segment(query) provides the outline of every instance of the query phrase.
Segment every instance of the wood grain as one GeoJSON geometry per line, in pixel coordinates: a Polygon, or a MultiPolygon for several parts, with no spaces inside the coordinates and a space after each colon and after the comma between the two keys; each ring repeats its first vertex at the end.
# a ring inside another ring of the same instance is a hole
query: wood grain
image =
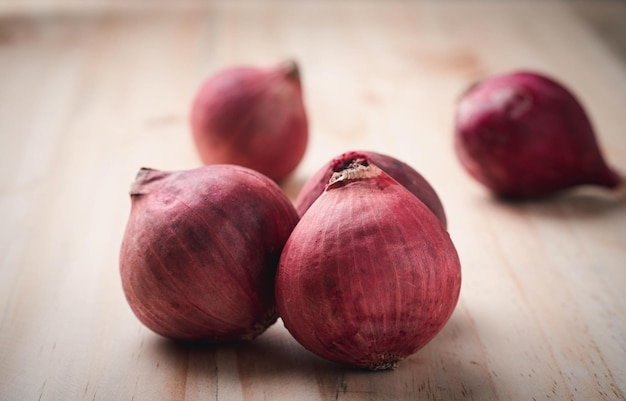
{"type": "Polygon", "coordinates": [[[508,204],[493,199],[460,168],[452,148],[452,118],[455,101],[466,86],[483,76],[519,68],[533,68],[558,77],[580,96],[593,119],[605,156],[621,171],[626,171],[626,60],[620,38],[626,36],[625,3],[351,1],[254,2],[4,2],[0,7],[0,400],[346,400],[625,400],[626,389],[626,194],[587,189],[535,202],[508,204]],[[463,286],[459,306],[442,332],[428,346],[401,363],[397,370],[374,373],[351,370],[317,358],[294,341],[280,321],[252,343],[205,348],[169,342],[146,329],[135,319],[122,294],[116,258],[129,209],[128,187],[139,168],[182,169],[199,166],[188,128],[189,105],[199,83],[213,71],[234,64],[272,64],[289,56],[301,62],[311,126],[311,142],[304,161],[283,188],[293,199],[305,180],[328,159],[348,149],[371,149],[392,155],[416,167],[437,189],[448,215],[449,229],[463,263],[463,286]]]}

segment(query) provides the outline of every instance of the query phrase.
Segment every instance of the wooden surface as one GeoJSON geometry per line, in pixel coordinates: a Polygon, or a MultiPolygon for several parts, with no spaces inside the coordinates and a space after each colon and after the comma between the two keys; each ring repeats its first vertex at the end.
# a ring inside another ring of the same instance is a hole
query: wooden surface
{"type": "Polygon", "coordinates": [[[452,118],[455,100],[467,85],[485,75],[528,67],[557,76],[580,96],[591,115],[607,158],[619,169],[626,172],[626,3],[348,1],[159,3],[155,2],[17,2],[0,4],[0,400],[532,400],[625,400],[626,390],[626,203],[624,195],[585,190],[539,202],[508,204],[494,200],[462,170],[452,150],[452,118]],[[118,250],[129,210],[128,186],[139,168],[184,169],[199,166],[186,121],[191,99],[201,81],[216,69],[240,63],[266,65],[294,56],[301,63],[312,136],[305,159],[284,188],[292,198],[309,175],[330,158],[346,150],[371,148],[408,162],[427,177],[442,198],[463,268],[463,284],[459,306],[442,332],[426,347],[400,364],[398,370],[374,373],[351,370],[317,358],[298,345],[279,322],[255,341],[237,346],[191,347],[166,341],[142,326],[125,303],[118,271],[118,250]]]}

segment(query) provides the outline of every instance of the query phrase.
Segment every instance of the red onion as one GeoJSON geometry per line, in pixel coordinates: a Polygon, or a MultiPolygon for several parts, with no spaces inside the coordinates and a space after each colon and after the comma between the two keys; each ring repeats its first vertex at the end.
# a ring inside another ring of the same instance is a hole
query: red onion
{"type": "Polygon", "coordinates": [[[429,342],[444,326],[456,306],[460,290],[461,274],[459,259],[449,235],[436,217],[420,200],[387,174],[364,158],[359,158],[333,174],[325,190],[301,218],[285,245],[279,264],[276,280],[276,299],[279,313],[287,329],[305,348],[326,359],[348,365],[376,370],[395,367],[400,360],[412,354],[429,342]]]}
{"type": "Polygon", "coordinates": [[[462,97],[456,109],[456,150],[462,164],[473,177],[497,194],[507,197],[529,197],[546,195],[584,184],[598,185],[610,188],[616,187],[621,181],[620,177],[605,163],[596,140],[593,128],[582,106],[573,94],[559,83],[550,78],[531,72],[516,72],[492,77],[472,86],[462,97]]]}
{"type": "Polygon", "coordinates": [[[228,68],[217,73],[203,83],[194,101],[191,114],[191,125],[196,147],[204,164],[218,164],[223,163],[240,165],[254,169],[277,181],[281,181],[294,171],[302,159],[306,149],[308,140],[308,124],[303,99],[299,70],[296,62],[287,62],[272,68],[249,67],[245,66],[228,68]]]}
{"type": "Polygon", "coordinates": [[[447,222],[443,206],[436,192],[425,178],[407,164],[391,156],[369,151],[354,151],[344,153],[325,164],[306,182],[299,193],[295,205],[300,217],[323,192],[334,171],[339,170],[359,157],[364,157],[388,174],[421,200],[437,217],[446,228],[447,222]]]}
{"type": "Polygon", "coordinates": [[[167,172],[149,169],[141,169],[131,190],[132,208],[121,247],[120,266],[123,289],[131,308],[141,322],[158,334],[175,339],[208,342],[228,341],[253,338],[262,332],[277,319],[273,286],[276,268],[282,248],[298,219],[297,213],[288,198],[274,182],[257,172],[243,167],[228,165],[214,165],[187,171],[167,172]]]}

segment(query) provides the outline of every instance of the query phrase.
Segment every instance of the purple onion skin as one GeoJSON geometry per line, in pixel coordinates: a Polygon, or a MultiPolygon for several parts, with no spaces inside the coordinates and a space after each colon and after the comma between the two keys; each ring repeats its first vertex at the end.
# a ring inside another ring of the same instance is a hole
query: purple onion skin
{"type": "Polygon", "coordinates": [[[328,360],[355,367],[376,370],[392,368],[402,359],[414,353],[428,343],[445,325],[457,304],[461,282],[461,270],[457,253],[448,233],[435,216],[421,201],[395,180],[374,165],[369,165],[360,175],[330,183],[302,217],[286,244],[280,259],[276,280],[276,296],[278,309],[285,326],[298,342],[310,351],[328,360]]]}
{"type": "Polygon", "coordinates": [[[580,185],[596,185],[611,188],[617,187],[622,179],[604,162],[590,121],[583,107],[571,92],[555,80],[534,72],[521,71],[492,77],[470,87],[462,96],[457,106],[455,120],[455,148],[461,163],[472,176],[496,194],[508,198],[523,198],[549,195],[580,185]]]}
{"type": "Polygon", "coordinates": [[[192,104],[190,122],[195,146],[201,159],[204,164],[235,164],[251,168],[278,182],[282,182],[297,168],[305,153],[308,143],[308,119],[303,97],[301,77],[297,64],[292,60],[275,66],[265,68],[250,66],[231,67],[217,72],[202,83],[192,104]]]}
{"type": "Polygon", "coordinates": [[[132,207],[120,251],[120,267],[123,289],[130,307],[141,322],[156,333],[171,339],[212,343],[252,339],[276,321],[277,314],[274,297],[274,277],[281,251],[298,218],[292,203],[274,182],[257,172],[246,168],[230,165],[213,165],[192,170],[173,172],[141,169],[131,190],[132,207]]]}
{"type": "Polygon", "coordinates": [[[343,163],[359,155],[363,155],[371,162],[388,174],[421,200],[437,217],[445,228],[447,225],[447,218],[441,201],[436,192],[430,184],[424,177],[411,167],[405,163],[397,159],[387,155],[369,151],[352,151],[341,154],[327,163],[311,176],[302,188],[299,193],[295,203],[296,209],[301,217],[315,200],[323,193],[326,186],[335,169],[343,163]]]}

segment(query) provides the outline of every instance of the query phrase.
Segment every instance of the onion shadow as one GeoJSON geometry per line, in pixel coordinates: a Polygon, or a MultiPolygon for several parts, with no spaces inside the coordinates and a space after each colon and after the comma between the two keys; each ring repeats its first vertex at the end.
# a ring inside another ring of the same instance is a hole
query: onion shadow
{"type": "Polygon", "coordinates": [[[561,219],[562,218],[591,219],[614,213],[624,212],[626,208],[626,182],[613,190],[588,186],[571,189],[547,196],[531,198],[517,199],[502,198],[497,196],[486,197],[486,201],[495,205],[507,208],[512,211],[517,211],[545,217],[561,219]]]}
{"type": "MultiPolygon", "coordinates": [[[[486,362],[465,357],[455,350],[475,340],[474,321],[461,310],[453,315],[442,331],[423,349],[401,361],[396,369],[375,372],[349,367],[325,360],[308,351],[293,339],[280,320],[257,338],[246,342],[212,345],[181,343],[157,337],[147,345],[164,361],[185,370],[188,382],[202,382],[205,388],[213,388],[217,391],[230,391],[223,386],[234,386],[244,392],[244,399],[252,398],[262,392],[266,399],[280,398],[291,391],[306,389],[314,394],[318,392],[322,400],[369,400],[392,399],[398,401],[421,399],[455,399],[460,398],[491,399],[495,396],[488,370],[479,367],[486,362]]],[[[480,348],[481,344],[473,344],[472,348],[480,348]]]]}

